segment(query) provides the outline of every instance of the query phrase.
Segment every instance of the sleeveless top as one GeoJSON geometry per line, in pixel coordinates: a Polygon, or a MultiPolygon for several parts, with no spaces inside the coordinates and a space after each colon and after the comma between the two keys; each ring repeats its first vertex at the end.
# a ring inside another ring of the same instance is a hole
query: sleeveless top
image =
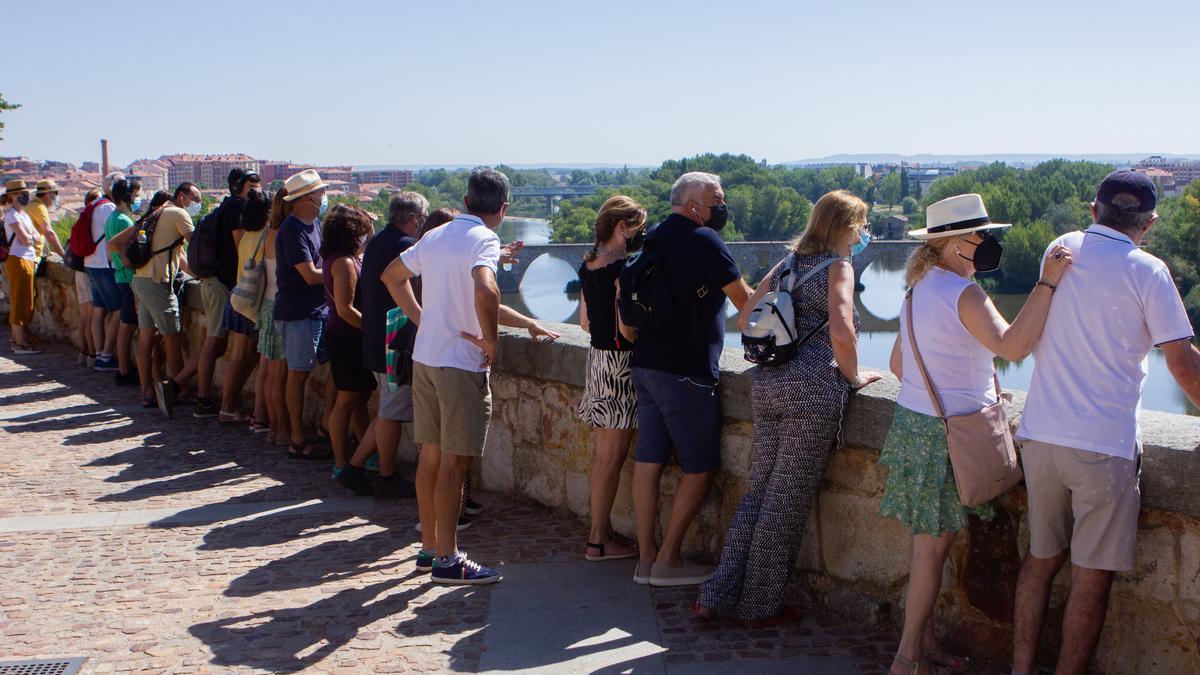
{"type": "Polygon", "coordinates": [[[353,256],[339,256],[323,261],[322,273],[326,305],[329,309],[325,325],[326,329],[333,335],[350,338],[361,337],[361,331],[343,320],[337,312],[334,296],[334,282],[332,270],[335,262],[342,257],[350,258],[355,270],[356,280],[353,306],[357,308],[361,307],[361,271],[362,263],[361,259],[353,256]]]}
{"type": "MultiPolygon", "coordinates": [[[[828,328],[824,327],[813,334],[789,361],[777,367],[762,367],[754,369],[755,381],[783,387],[803,386],[807,403],[821,402],[837,406],[843,405],[849,384],[840,372],[833,350],[828,328]]],[[[792,297],[797,335],[803,337],[817,328],[828,319],[829,266],[792,289],[792,297]]],[[[797,281],[815,266],[831,258],[840,258],[832,252],[806,256],[789,255],[791,273],[797,281]]],[[[853,309],[853,320],[856,336],[859,330],[860,322],[858,311],[853,309]]],[[[782,267],[771,278],[772,290],[778,287],[782,267]]]]}
{"type": "Polygon", "coordinates": [[[618,260],[607,265],[594,269],[588,269],[586,261],[579,267],[578,274],[581,284],[581,292],[585,300],[590,330],[590,343],[594,349],[609,351],[630,351],[634,346],[619,335],[616,316],[616,283],[624,266],[624,260],[618,260]]]}
{"type": "Polygon", "coordinates": [[[265,278],[264,299],[274,302],[277,290],[276,277],[276,258],[269,257],[265,259],[265,278]]]}
{"type": "MultiPolygon", "coordinates": [[[[926,369],[939,395],[944,412],[949,416],[975,412],[997,401],[993,380],[994,355],[975,339],[961,322],[958,311],[958,302],[961,295],[974,282],[942,268],[933,266],[913,289],[913,318],[916,337],[926,369]]],[[[903,375],[897,403],[910,410],[935,417],[935,411],[912,352],[908,331],[907,312],[902,309],[900,316],[900,336],[903,375]]]]}

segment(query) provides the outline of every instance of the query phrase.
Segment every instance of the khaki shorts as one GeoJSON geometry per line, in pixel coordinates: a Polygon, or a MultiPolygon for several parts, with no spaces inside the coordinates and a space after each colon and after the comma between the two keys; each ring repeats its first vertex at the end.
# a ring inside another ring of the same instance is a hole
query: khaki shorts
{"type": "Polygon", "coordinates": [[[168,284],[156,282],[149,278],[136,276],[131,280],[130,287],[137,300],[138,327],[144,329],[155,329],[163,335],[172,335],[180,332],[181,318],[178,298],[168,284]]]}
{"type": "Polygon", "coordinates": [[[215,277],[209,277],[201,280],[201,295],[203,310],[205,314],[206,337],[223,338],[227,337],[229,330],[223,323],[224,310],[229,298],[229,290],[215,277]]]}
{"type": "Polygon", "coordinates": [[[412,391],[414,410],[414,438],[417,443],[439,445],[441,452],[455,455],[482,456],[491,414],[491,397],[487,373],[468,371],[450,367],[433,367],[414,362],[412,391]]]}
{"type": "Polygon", "coordinates": [[[1140,456],[1134,460],[1027,439],[1022,445],[1021,454],[1028,497],[1028,512],[1031,555],[1040,558],[1051,558],[1070,547],[1072,564],[1089,569],[1119,571],[1133,569],[1140,504],[1140,456]]]}

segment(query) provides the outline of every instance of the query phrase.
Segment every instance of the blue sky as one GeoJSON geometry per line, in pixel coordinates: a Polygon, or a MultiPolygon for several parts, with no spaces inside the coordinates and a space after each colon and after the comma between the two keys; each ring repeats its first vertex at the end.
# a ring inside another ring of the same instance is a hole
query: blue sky
{"type": "Polygon", "coordinates": [[[4,97],[24,106],[1,117],[7,123],[0,154],[79,162],[98,156],[98,138],[108,137],[115,163],[173,152],[245,152],[260,158],[347,164],[601,163],[658,164],[662,159],[704,152],[744,152],[773,163],[837,153],[1110,153],[1143,152],[1200,153],[1200,102],[1195,53],[1200,4],[1192,0],[1061,2],[707,2],[436,1],[432,2],[126,2],[127,12],[102,10],[122,3],[70,2],[20,3],[4,11],[4,97]]]}

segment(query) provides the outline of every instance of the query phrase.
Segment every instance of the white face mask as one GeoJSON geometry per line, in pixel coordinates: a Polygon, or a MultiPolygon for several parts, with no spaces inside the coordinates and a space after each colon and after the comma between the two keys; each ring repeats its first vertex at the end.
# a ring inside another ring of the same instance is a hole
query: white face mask
{"type": "Polygon", "coordinates": [[[201,209],[201,202],[193,202],[188,205],[187,210],[189,216],[193,217],[197,216],[201,209]]]}
{"type": "Polygon", "coordinates": [[[60,203],[59,196],[55,195],[52,205],[51,210],[56,211],[60,208],[60,203]]]}

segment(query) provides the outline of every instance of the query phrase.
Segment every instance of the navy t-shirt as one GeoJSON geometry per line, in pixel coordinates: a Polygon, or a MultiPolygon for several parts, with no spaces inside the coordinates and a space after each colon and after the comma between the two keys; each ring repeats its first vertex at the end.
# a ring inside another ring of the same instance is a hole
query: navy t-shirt
{"type": "Polygon", "coordinates": [[[292,214],[282,222],[276,236],[276,270],[277,292],[274,309],[274,319],[281,321],[291,321],[307,319],[325,320],[327,314],[324,286],[320,280],[315,284],[309,284],[294,266],[309,260],[319,269],[321,268],[319,223],[308,225],[292,214]]]}
{"type": "Polygon", "coordinates": [[[696,377],[719,379],[719,357],[723,349],[725,320],[724,309],[726,296],[721,289],[741,277],[728,248],[717,232],[677,214],[672,214],[654,228],[650,235],[663,241],[661,256],[667,282],[675,301],[676,320],[668,331],[652,333],[639,332],[632,355],[631,366],[696,377]]]}
{"type": "Polygon", "coordinates": [[[364,253],[360,281],[361,310],[363,319],[362,341],[363,347],[363,366],[373,372],[386,374],[386,332],[387,312],[397,306],[381,278],[383,272],[400,254],[416,243],[416,239],[405,234],[395,226],[387,226],[371,239],[364,253]]]}

